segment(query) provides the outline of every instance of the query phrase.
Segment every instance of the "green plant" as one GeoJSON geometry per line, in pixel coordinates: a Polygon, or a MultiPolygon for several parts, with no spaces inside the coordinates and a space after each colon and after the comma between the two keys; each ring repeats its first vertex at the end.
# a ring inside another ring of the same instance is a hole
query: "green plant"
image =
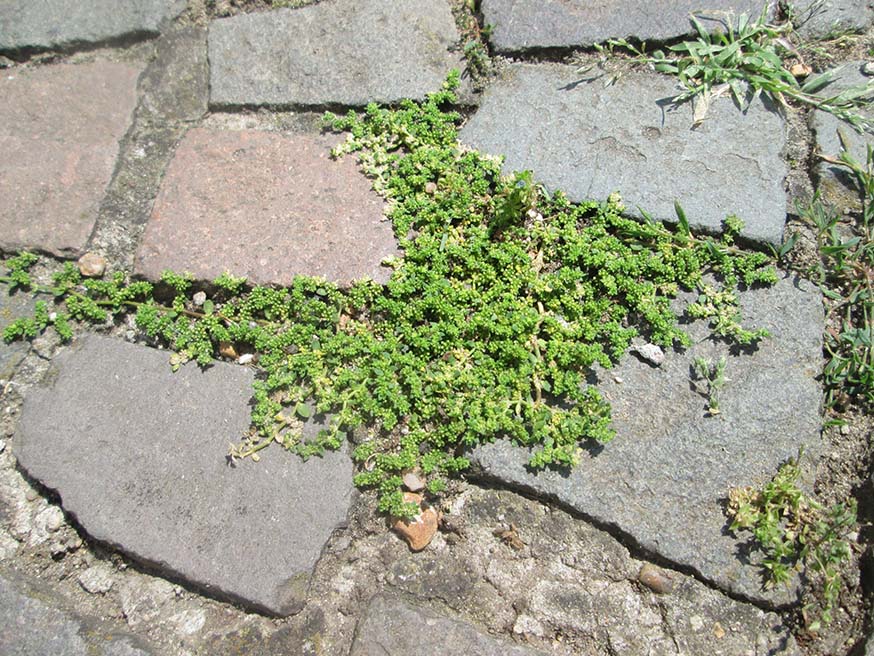
{"type": "Polygon", "coordinates": [[[874,402],[874,280],[874,177],[874,153],[868,148],[866,165],[861,165],[850,153],[842,134],[844,148],[838,158],[824,157],[830,163],[847,169],[857,182],[862,204],[858,219],[847,225],[843,223],[843,218],[817,196],[806,207],[799,207],[799,215],[815,226],[821,259],[813,274],[819,281],[823,293],[830,301],[827,322],[838,325],[829,328],[825,336],[824,346],[828,359],[824,372],[828,404],[832,405],[841,397],[854,399],[868,407],[874,402]]]}
{"type": "MultiPolygon", "coordinates": [[[[274,443],[306,458],[340,446],[349,431],[367,425],[370,435],[353,450],[357,485],[378,489],[381,510],[406,517],[416,509],[402,500],[401,475],[418,467],[428,479],[429,493],[439,493],[446,479],[466,468],[468,448],[501,437],[532,448],[531,466],[574,466],[584,446],[612,439],[609,405],[584,378],[595,362],[607,368],[629,348],[632,338],[643,331],[649,341],[665,346],[690,344],[670,304],[680,289],[703,289],[705,273],[721,291],[776,278],[767,255],[739,250],[732,241],[739,222],[721,239],[693,236],[684,217],[677,229],[626,218],[618,194],[602,202],[571,203],[560,193],[549,195],[526,173],[502,176],[499,161],[458,145],[458,115],[451,111],[458,74],[423,102],[403,101],[396,109],[369,105],[363,113],[325,117],[332,129],[349,132],[334,156],[353,152],[383,197],[403,254],[386,286],[362,279],[346,290],[320,279],[296,277],[289,288],[244,287],[240,280],[225,276],[214,282],[215,293],[199,308],[193,304],[191,277],[167,273],[157,288],[142,282],[126,283],[120,273],[106,281],[81,280],[70,266],[53,282],[58,316],[102,323],[111,315],[134,310],[137,324],[148,338],[166,343],[178,352],[174,365],[191,358],[205,365],[220,351],[258,354],[251,431],[230,455],[251,458],[274,443]],[[313,439],[304,440],[299,423],[311,411],[330,415],[329,425],[313,439]]],[[[30,333],[50,326],[39,320],[30,333]]],[[[30,336],[20,330],[7,338],[30,336]]]]}
{"type": "Polygon", "coordinates": [[[821,615],[815,620],[808,616],[811,606],[804,609],[808,628],[813,633],[831,622],[833,609],[838,600],[842,584],[841,568],[851,557],[850,545],[846,537],[856,524],[856,505],[853,499],[847,505],[839,504],[827,510],[814,500],[806,496],[798,486],[800,474],[798,459],[789,461],[780,468],[772,480],[760,488],[746,487],[730,490],[727,512],[732,521],[730,527],[732,531],[746,530],[752,532],[754,541],[764,553],[763,567],[766,586],[790,582],[793,570],[804,570],[808,581],[821,585],[821,615]]]}
{"type": "Polygon", "coordinates": [[[727,363],[727,358],[721,357],[715,364],[702,357],[696,357],[693,363],[693,368],[695,373],[699,379],[706,381],[707,385],[707,390],[706,394],[708,401],[707,413],[712,416],[720,415],[719,400],[719,395],[721,390],[727,381],[724,374],[727,363]]]}
{"type": "Polygon", "coordinates": [[[738,106],[746,108],[763,92],[779,107],[784,107],[788,99],[832,114],[849,124],[858,131],[874,132],[874,121],[856,111],[868,103],[874,94],[874,81],[854,86],[834,95],[823,94],[824,89],[835,79],[835,70],[807,78],[802,84],[784,65],[783,56],[796,56],[798,52],[789,39],[793,29],[791,22],[775,25],[769,24],[767,4],[756,21],[743,13],[735,21],[729,18],[722,21],[723,31],[710,32],[693,16],[691,21],[697,33],[697,39],[680,43],[654,52],[650,55],[623,40],[609,41],[610,47],[620,46],[632,52],[638,60],[653,65],[657,71],[677,76],[686,90],[673,98],[675,103],[696,99],[695,122],[704,120],[711,99],[730,92],[738,106]]]}

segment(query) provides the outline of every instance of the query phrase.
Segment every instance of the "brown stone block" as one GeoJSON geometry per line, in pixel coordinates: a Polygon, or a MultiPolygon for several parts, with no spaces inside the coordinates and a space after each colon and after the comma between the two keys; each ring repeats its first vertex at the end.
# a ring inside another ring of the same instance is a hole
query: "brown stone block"
{"type": "Polygon", "coordinates": [[[118,144],[128,128],[137,100],[137,79],[140,71],[126,64],[99,61],[87,64],[60,64],[28,69],[13,69],[0,76],[0,248],[11,250],[26,248],[38,249],[62,256],[75,256],[82,252],[92,231],[105,190],[112,176],[119,148],[118,144]]]}
{"type": "Polygon", "coordinates": [[[391,226],[383,216],[383,203],[350,157],[335,162],[329,155],[337,137],[314,135],[289,135],[254,130],[224,131],[197,128],[191,130],[181,142],[166,174],[137,256],[136,272],[154,280],[163,270],[188,271],[200,279],[211,279],[226,271],[258,283],[288,284],[296,274],[319,276],[342,284],[365,276],[384,283],[391,271],[379,263],[387,256],[398,254],[391,226]]]}

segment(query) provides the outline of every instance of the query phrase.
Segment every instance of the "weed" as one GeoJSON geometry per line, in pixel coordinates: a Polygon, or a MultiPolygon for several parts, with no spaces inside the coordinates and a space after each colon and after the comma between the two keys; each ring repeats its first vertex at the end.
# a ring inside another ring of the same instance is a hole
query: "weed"
{"type": "Polygon", "coordinates": [[[869,145],[865,166],[855,160],[846,146],[846,139],[841,135],[844,148],[839,158],[824,157],[829,163],[846,168],[857,181],[863,206],[857,222],[845,228],[841,224],[843,218],[817,196],[805,207],[798,208],[800,216],[811,223],[816,229],[821,261],[813,274],[819,281],[824,295],[830,300],[829,322],[838,326],[827,331],[824,344],[828,359],[824,372],[828,404],[832,405],[842,397],[856,400],[869,407],[874,401],[874,300],[874,198],[874,153],[869,145]]]}
{"type": "Polygon", "coordinates": [[[724,387],[727,380],[724,375],[727,363],[727,358],[721,357],[715,364],[703,357],[699,357],[694,360],[693,367],[696,376],[700,379],[706,381],[707,387],[706,395],[708,402],[707,413],[712,416],[720,415],[719,400],[720,391],[724,387]]]}
{"type": "Polygon", "coordinates": [[[874,132],[874,121],[856,111],[869,102],[874,93],[874,81],[849,88],[835,95],[823,94],[824,89],[835,79],[835,70],[807,78],[802,84],[782,63],[785,55],[797,56],[798,51],[791,43],[792,24],[773,25],[768,23],[768,8],[767,4],[758,19],[753,21],[744,13],[735,21],[729,18],[722,21],[724,31],[709,32],[693,15],[691,21],[697,33],[697,39],[670,46],[667,51],[657,50],[650,55],[623,40],[609,41],[610,47],[620,46],[632,52],[639,61],[653,65],[656,71],[677,76],[686,90],[673,98],[675,104],[695,99],[694,122],[699,123],[704,120],[711,100],[729,92],[739,107],[746,108],[764,92],[778,107],[785,107],[788,99],[832,114],[849,124],[858,131],[874,132]]]}
{"type": "Polygon", "coordinates": [[[783,465],[772,480],[759,489],[748,487],[732,489],[729,494],[728,514],[732,521],[730,527],[731,531],[746,530],[752,532],[754,540],[765,555],[763,563],[766,586],[790,582],[792,571],[803,569],[808,580],[821,582],[822,595],[821,614],[815,619],[808,617],[812,607],[805,607],[804,612],[808,629],[815,634],[832,620],[831,613],[838,600],[842,585],[841,568],[851,557],[851,549],[846,537],[856,524],[856,505],[853,499],[847,505],[839,504],[828,510],[804,494],[798,487],[800,469],[796,458],[783,465]]]}
{"type": "MultiPolygon", "coordinates": [[[[643,331],[650,342],[665,346],[690,344],[670,304],[680,289],[703,291],[707,272],[723,282],[715,293],[728,293],[738,285],[776,279],[767,255],[738,250],[731,241],[740,224],[732,218],[729,232],[721,239],[695,237],[682,219],[677,229],[626,218],[619,196],[573,205],[560,192],[550,196],[525,173],[502,176],[499,161],[458,145],[458,115],[443,108],[455,102],[456,72],[443,89],[420,103],[405,100],[396,108],[367,107],[364,113],[325,117],[332,128],[350,133],[334,154],[354,153],[384,198],[403,254],[386,286],[363,279],[345,290],[321,279],[296,277],[289,288],[245,287],[239,279],[223,276],[206,304],[194,306],[191,277],[165,273],[162,286],[171,298],[161,303],[149,282],[126,282],[121,273],[105,281],[83,280],[69,264],[45,290],[57,297],[56,318],[103,322],[111,315],[134,310],[137,326],[151,339],[166,343],[178,352],[175,364],[189,358],[206,365],[227,344],[259,355],[251,432],[230,453],[236,457],[253,457],[274,442],[305,458],[342,445],[346,433],[364,424],[372,434],[352,451],[359,468],[355,484],[378,489],[381,510],[404,517],[416,510],[404,502],[400,488],[402,472],[418,467],[429,478],[428,491],[438,494],[445,479],[467,467],[466,450],[499,437],[532,448],[531,466],[574,466],[585,445],[611,440],[610,405],[584,379],[594,363],[608,367],[628,349],[632,339],[643,331]],[[298,426],[309,410],[330,415],[329,425],[312,440],[304,440],[298,426]]],[[[24,286],[29,255],[6,261],[11,273],[0,280],[24,286]]],[[[41,316],[34,325],[14,324],[5,337],[22,338],[51,326],[41,316]]]]}

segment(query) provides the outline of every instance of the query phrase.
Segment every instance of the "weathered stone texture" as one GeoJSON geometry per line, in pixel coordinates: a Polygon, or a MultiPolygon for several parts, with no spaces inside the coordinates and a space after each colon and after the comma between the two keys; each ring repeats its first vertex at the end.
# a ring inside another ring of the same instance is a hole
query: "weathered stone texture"
{"type": "MultiPolygon", "coordinates": [[[[865,31],[874,21],[874,4],[867,0],[825,0],[825,2],[814,11],[801,14],[806,20],[799,28],[798,33],[805,38],[821,38],[833,34],[839,34],[846,31],[855,32],[865,31]]],[[[799,8],[803,8],[814,3],[798,3],[799,8]]]]}
{"type": "Polygon", "coordinates": [[[674,202],[681,202],[692,228],[718,232],[726,215],[736,214],[745,221],[744,237],[761,242],[780,243],[786,215],[786,199],[783,184],[787,169],[782,157],[787,132],[783,119],[759,101],[742,113],[727,96],[713,101],[705,122],[694,129],[691,104],[674,107],[669,100],[681,91],[673,77],[631,72],[609,87],[600,79],[590,80],[567,65],[515,65],[486,91],[480,108],[461,131],[460,140],[480,150],[505,157],[505,171],[532,169],[535,178],[551,189],[562,189],[571,200],[602,199],[618,189],[632,215],[647,211],[656,219],[676,221],[674,202]]]}
{"type": "Polygon", "coordinates": [[[493,638],[477,630],[473,625],[438,615],[428,610],[410,605],[400,600],[385,596],[376,596],[371,602],[365,615],[359,622],[350,656],[370,656],[378,653],[387,656],[404,656],[421,651],[423,645],[427,645],[427,653],[433,656],[454,656],[458,654],[470,654],[478,656],[536,656],[542,652],[493,638]]]}
{"type": "Polygon", "coordinates": [[[26,48],[51,49],[95,43],[100,43],[122,38],[152,36],[157,35],[161,22],[178,14],[185,6],[185,0],[4,0],[0,5],[0,50],[10,50],[26,48]]]}
{"type": "Polygon", "coordinates": [[[51,382],[29,392],[14,445],[15,456],[29,474],[60,494],[63,506],[91,536],[204,590],[280,616],[302,608],[311,572],[330,533],[344,522],[353,491],[351,460],[343,453],[333,452],[306,462],[277,448],[265,454],[260,463],[227,461],[228,444],[239,440],[249,425],[249,401],[253,376],[250,369],[219,363],[203,371],[191,363],[172,374],[165,352],[92,335],[58,357],[51,382]]]}
{"type": "Polygon", "coordinates": [[[113,633],[91,620],[78,617],[65,608],[68,604],[64,599],[56,599],[48,589],[33,588],[21,576],[3,572],[0,576],[0,652],[7,656],[38,656],[50,654],[54,656],[149,656],[151,652],[142,647],[139,640],[128,634],[113,633]]]}
{"type": "Polygon", "coordinates": [[[706,27],[719,28],[719,20],[745,12],[755,17],[761,14],[763,3],[759,0],[674,0],[556,0],[483,0],[482,9],[485,24],[494,26],[490,41],[500,53],[540,48],[589,46],[613,38],[629,38],[641,41],[664,41],[695,33],[689,17],[694,13],[706,27]]]}
{"type": "Polygon", "coordinates": [[[669,353],[663,365],[657,369],[633,356],[626,356],[615,369],[599,373],[601,391],[611,404],[617,437],[602,449],[584,452],[580,465],[569,472],[548,469],[537,473],[526,468],[528,452],[503,440],[477,448],[472,457],[487,477],[560,501],[604,526],[618,529],[645,550],[689,570],[737,595],[767,603],[788,604],[795,591],[780,586],[764,592],[755,552],[750,563],[743,554],[747,538],[728,533],[724,502],[731,487],[764,483],[786,459],[796,456],[801,446],[814,458],[819,441],[821,389],[815,378],[821,370],[821,341],[823,318],[820,296],[808,282],[786,278],[773,287],[744,292],[739,300],[747,325],[768,328],[773,336],[763,341],[754,353],[728,356],[725,375],[728,381],[720,394],[720,416],[706,417],[706,388],[696,388],[691,374],[696,356],[714,361],[729,354],[727,345],[707,338],[707,328],[698,321],[689,328],[694,345],[683,353],[669,353]]]}
{"type": "Polygon", "coordinates": [[[165,177],[137,257],[137,272],[156,279],[164,269],[190,272],[202,279],[211,279],[227,271],[259,283],[289,284],[296,274],[319,276],[343,283],[367,276],[384,283],[391,273],[379,264],[384,258],[398,253],[391,226],[384,218],[382,200],[371,190],[370,183],[358,170],[353,158],[330,159],[331,138],[303,135],[285,136],[270,132],[193,129],[181,143],[165,177]]]}
{"type": "Polygon", "coordinates": [[[441,0],[335,0],[306,7],[230,17],[213,21],[209,38],[209,57],[211,65],[211,104],[215,106],[297,106],[334,104],[360,106],[372,102],[392,102],[407,98],[423,98],[427,92],[438,91],[450,68],[459,68],[459,56],[449,51],[460,40],[447,2],[441,0]]]}
{"type": "Polygon", "coordinates": [[[93,229],[101,200],[112,175],[119,148],[118,143],[128,129],[137,99],[137,78],[140,71],[126,64],[99,61],[88,64],[63,64],[32,68],[15,68],[0,77],[0,184],[0,249],[37,248],[63,257],[81,254],[93,229]]]}

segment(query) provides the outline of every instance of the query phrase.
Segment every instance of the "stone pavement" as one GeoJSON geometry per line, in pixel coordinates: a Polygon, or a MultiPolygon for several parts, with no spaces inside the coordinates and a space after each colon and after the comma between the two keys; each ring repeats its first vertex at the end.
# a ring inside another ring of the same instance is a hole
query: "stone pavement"
{"type": "MultiPolygon", "coordinates": [[[[725,528],[724,495],[731,486],[759,483],[802,447],[816,455],[820,439],[822,301],[812,284],[788,278],[772,289],[743,292],[743,314],[775,335],[755,352],[731,356],[722,417],[704,417],[704,398],[687,384],[694,356],[718,357],[726,350],[692,325],[696,346],[656,367],[631,354],[598,381],[613,405],[618,438],[570,474],[527,471],[525,451],[499,441],[473,453],[480,478],[556,503],[562,511],[513,494],[472,487],[450,514],[467,519],[468,529],[447,524],[430,551],[409,555],[351,487],[352,465],[344,451],[303,462],[277,452],[230,467],[224,453],[247,429],[253,370],[228,363],[170,373],[167,353],[115,337],[83,337],[52,359],[53,344],[0,346],[0,383],[21,382],[23,407],[4,395],[13,451],[0,447],[0,560],[47,563],[39,571],[63,571],[82,603],[137,634],[109,639],[99,653],[225,653],[402,654],[417,649],[419,632],[430,633],[435,653],[802,653],[775,611],[797,602],[797,588],[762,589],[757,562],[725,528]],[[497,523],[522,534],[518,553],[490,533],[497,523]],[[101,549],[122,560],[94,563],[101,549]],[[86,575],[62,569],[80,559],[86,575]]],[[[331,0],[198,22],[205,3],[184,0],[44,2],[5,0],[0,12],[0,119],[0,251],[28,248],[64,258],[98,250],[116,267],[155,280],[165,268],[190,271],[201,281],[227,271],[266,284],[287,284],[296,274],[319,275],[344,284],[363,276],[386,282],[385,257],[399,254],[381,202],[351,159],[329,159],[336,137],[321,135],[313,116],[323,110],[424,97],[464,60],[450,0],[331,0]]],[[[729,213],[745,219],[745,239],[760,245],[781,243],[791,199],[785,190],[790,175],[806,175],[787,156],[792,126],[763,101],[741,114],[726,97],[715,100],[705,123],[693,130],[690,106],[672,107],[675,81],[652,73],[634,73],[609,86],[553,59],[609,38],[672,40],[690,33],[689,10],[761,12],[756,0],[684,2],[482,0],[494,52],[513,56],[481,94],[463,89],[469,117],[460,137],[465,144],[505,158],[505,170],[531,169],[538,180],[578,201],[620,190],[631,213],[674,221],[674,201],[681,202],[694,228],[716,233],[729,213]]],[[[93,646],[81,618],[47,592],[45,603],[13,574],[0,574],[1,643],[9,654],[46,651],[39,639],[53,640],[52,653],[84,653],[93,646]],[[7,628],[32,622],[43,626],[42,637],[7,628]]],[[[871,29],[874,11],[863,3],[833,0],[806,30],[871,29]]],[[[837,154],[834,119],[814,112],[809,133],[823,153],[837,154]]],[[[849,204],[846,180],[824,164],[814,172],[830,198],[849,204]]],[[[0,327],[28,305],[23,296],[0,298],[0,327]]],[[[863,79],[861,60],[845,63],[840,84],[863,79]]],[[[872,139],[851,135],[857,157],[872,139]]]]}

